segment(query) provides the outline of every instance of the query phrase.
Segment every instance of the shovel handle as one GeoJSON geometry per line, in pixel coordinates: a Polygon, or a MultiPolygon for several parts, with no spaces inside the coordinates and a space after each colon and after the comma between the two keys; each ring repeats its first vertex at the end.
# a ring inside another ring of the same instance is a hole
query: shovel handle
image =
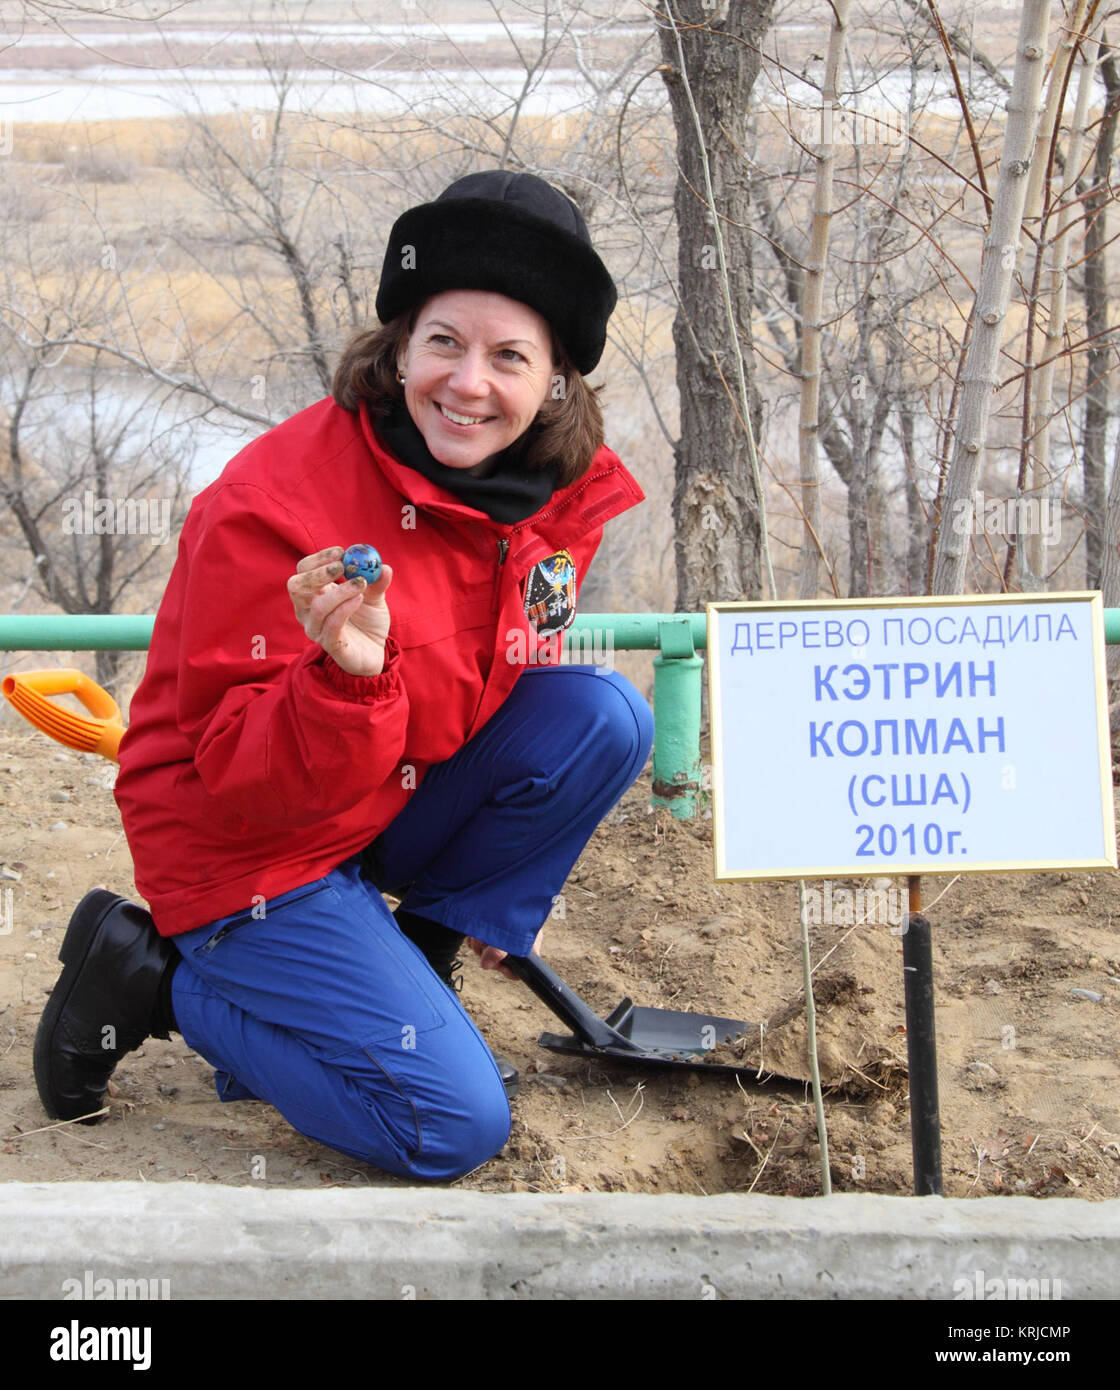
{"type": "Polygon", "coordinates": [[[564,1022],[581,1041],[595,1048],[607,1047],[640,1053],[644,1050],[605,1022],[579,998],[543,960],[537,953],[533,952],[523,957],[507,955],[503,961],[532,991],[555,1014],[564,1022]]]}
{"type": "Polygon", "coordinates": [[[115,700],[98,684],[78,669],[58,668],[27,672],[6,676],[0,684],[0,691],[26,719],[53,739],[79,751],[98,753],[113,761],[117,760],[118,747],[125,731],[120,710],[115,700]],[[50,698],[59,694],[75,695],[88,711],[88,717],[76,713],[50,698]]]}

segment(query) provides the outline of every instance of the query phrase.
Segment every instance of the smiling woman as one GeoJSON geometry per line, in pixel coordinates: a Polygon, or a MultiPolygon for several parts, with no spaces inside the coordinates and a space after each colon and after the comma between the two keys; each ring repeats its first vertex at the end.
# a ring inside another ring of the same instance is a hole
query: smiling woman
{"type": "MultiPolygon", "coordinates": [[[[379,427],[415,426],[423,436],[429,459],[460,468],[455,453],[446,458],[433,446],[441,439],[434,429],[430,437],[417,398],[408,394],[409,353],[416,341],[429,347],[433,357],[446,362],[475,348],[477,366],[485,359],[493,368],[496,381],[510,383],[548,356],[548,380],[535,412],[527,421],[521,434],[499,443],[492,435],[481,441],[487,451],[465,465],[472,473],[485,459],[483,474],[498,471],[526,476],[545,472],[559,487],[573,482],[585,472],[604,440],[603,423],[596,389],[590,388],[554,327],[542,314],[511,296],[481,289],[436,293],[398,314],[382,326],[357,333],[344,348],[333,381],[334,398],[346,411],[367,411],[379,427]],[[502,326],[494,327],[490,342],[474,312],[486,306],[500,319],[516,341],[505,341],[502,326]],[[439,307],[447,295],[459,309],[454,316],[439,307]]],[[[477,419],[480,401],[470,395],[457,397],[452,389],[443,404],[462,418],[477,419]]],[[[463,380],[472,391],[480,384],[470,380],[471,363],[463,380]]],[[[392,275],[385,273],[382,286],[392,275]]]]}
{"type": "Polygon", "coordinates": [[[435,460],[485,477],[496,464],[501,453],[529,430],[549,394],[554,372],[551,334],[543,317],[528,306],[498,294],[474,290],[454,290],[435,296],[424,304],[398,358],[398,379],[404,386],[405,404],[435,460]]]}
{"type": "Polygon", "coordinates": [[[58,1119],[96,1118],[115,1064],[146,1037],[176,1031],[213,1066],[221,1100],[265,1099],[305,1135],[398,1175],[454,1179],[495,1155],[508,1137],[517,1071],[493,1055],[458,999],[458,954],[468,937],[483,966],[515,978],[503,958],[529,953],[596,825],[643,769],[652,740],[652,716],[644,699],[614,670],[560,664],[559,634],[574,621],[580,585],[608,520],[642,500],[642,491],[603,439],[599,406],[583,379],[601,357],[616,290],[573,201],[538,178],[496,170],[469,176],[393,224],[376,304],[382,326],[358,334],[341,356],[332,396],[276,427],[241,452],[192,505],[122,744],[116,795],[148,913],[103,891],[88,895],[72,917],[62,952],[65,968],[42,1017],[34,1056],[43,1106],[58,1119]],[[382,567],[347,581],[343,547],[375,544],[382,567]]]}

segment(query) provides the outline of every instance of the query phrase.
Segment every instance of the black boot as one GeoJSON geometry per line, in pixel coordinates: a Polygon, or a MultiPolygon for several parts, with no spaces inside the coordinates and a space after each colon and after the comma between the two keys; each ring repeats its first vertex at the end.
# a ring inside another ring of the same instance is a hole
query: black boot
{"type": "MultiPolygon", "coordinates": [[[[466,935],[398,907],[394,914],[403,934],[417,946],[442,982],[455,992],[461,993],[463,984],[461,951],[466,935]]],[[[519,1073],[510,1061],[501,1055],[492,1053],[510,1101],[517,1096],[519,1083],[519,1073]]]]}
{"type": "Polygon", "coordinates": [[[171,977],[181,958],[173,945],[159,936],[149,914],[142,908],[104,889],[89,892],[74,911],[58,956],[65,966],[44,1010],[34,1044],[34,1072],[40,1098],[50,1117],[66,1120],[88,1117],[103,1107],[109,1078],[121,1058],[151,1036],[166,1038],[177,1029],[171,1007],[171,977]]]}
{"type": "Polygon", "coordinates": [[[403,934],[416,945],[440,979],[450,988],[458,993],[462,993],[463,979],[461,971],[463,962],[459,954],[465,940],[465,934],[454,931],[430,919],[424,918],[398,907],[394,916],[403,934]]]}

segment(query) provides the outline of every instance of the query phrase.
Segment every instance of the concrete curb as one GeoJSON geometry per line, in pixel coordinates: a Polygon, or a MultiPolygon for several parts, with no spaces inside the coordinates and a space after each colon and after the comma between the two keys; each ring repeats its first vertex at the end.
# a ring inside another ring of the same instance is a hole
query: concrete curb
{"type": "Polygon", "coordinates": [[[0,1185],[0,1298],[135,1297],[246,1299],[608,1299],[612,1298],[731,1299],[947,1299],[977,1297],[1112,1299],[1120,1297],[1120,1200],[1092,1203],[1072,1199],[988,1198],[969,1200],[848,1194],[806,1199],[737,1195],[489,1194],[433,1188],[300,1192],[177,1183],[10,1184],[0,1185]],[[148,1285],[94,1285],[97,1279],[159,1282],[148,1285]]]}

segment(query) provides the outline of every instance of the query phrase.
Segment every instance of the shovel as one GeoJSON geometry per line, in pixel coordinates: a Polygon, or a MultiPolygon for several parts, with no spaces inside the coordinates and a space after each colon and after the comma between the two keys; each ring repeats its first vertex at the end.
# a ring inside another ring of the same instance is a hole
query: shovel
{"type": "Polygon", "coordinates": [[[732,1073],[767,1081],[773,1074],[758,1078],[758,1068],[705,1060],[720,1043],[759,1033],[758,1025],[711,1015],[637,1006],[626,996],[603,1020],[535,953],[520,957],[507,955],[503,961],[572,1031],[571,1035],[543,1033],[538,1040],[540,1046],[553,1050],[611,1060],[629,1065],[684,1068],[709,1073],[732,1073]]]}

